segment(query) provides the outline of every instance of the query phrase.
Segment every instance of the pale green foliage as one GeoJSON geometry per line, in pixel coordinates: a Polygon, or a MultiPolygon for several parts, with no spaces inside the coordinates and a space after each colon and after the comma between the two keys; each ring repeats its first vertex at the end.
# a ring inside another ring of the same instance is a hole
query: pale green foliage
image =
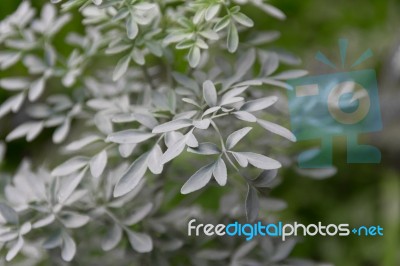
{"type": "MultiPolygon", "coordinates": [[[[221,247],[216,249],[203,249],[203,240],[185,237],[186,218],[192,216],[222,222],[222,218],[256,220],[260,209],[267,211],[269,205],[278,211],[286,205],[280,201],[257,196],[276,184],[277,169],[281,167],[280,161],[259,153],[275,152],[271,131],[293,142],[296,138],[288,129],[266,120],[264,109],[270,110],[278,100],[276,91],[267,88],[289,89],[284,80],[305,75],[304,71],[286,71],[274,74],[281,63],[296,64],[299,60],[289,54],[260,49],[280,35],[276,32],[251,32],[245,40],[239,34],[253,28],[253,20],[241,11],[241,5],[252,5],[280,19],[285,18],[282,12],[260,0],[246,1],[203,0],[198,1],[72,0],[52,0],[53,4],[61,1],[62,15],[57,15],[56,7],[49,4],[44,6],[38,19],[28,2],[23,2],[17,11],[0,23],[0,67],[6,70],[21,61],[30,75],[0,79],[0,87],[9,92],[10,97],[0,105],[0,117],[25,110],[32,119],[19,125],[7,135],[6,142],[23,137],[32,142],[45,128],[55,128],[52,137],[53,143],[63,143],[62,148],[53,148],[51,154],[36,154],[47,158],[42,167],[24,161],[5,189],[6,204],[0,204],[0,242],[8,262],[21,252],[30,259],[30,264],[46,259],[44,249],[60,248],[62,260],[106,265],[132,263],[136,265],[174,265],[175,258],[184,257],[182,265],[258,265],[286,263],[297,265],[305,262],[285,260],[295,241],[282,243],[275,239],[265,238],[247,243],[238,240],[214,239],[221,247]],[[189,159],[204,154],[209,163],[191,165],[193,176],[171,182],[181,186],[181,194],[187,194],[202,189],[211,183],[230,187],[230,192],[221,198],[219,212],[210,214],[196,205],[175,207],[166,211],[164,205],[171,201],[180,189],[166,190],[166,184],[181,175],[168,165],[186,151],[189,159]],[[65,59],[56,49],[52,39],[73,16],[65,12],[76,8],[82,13],[86,34],[69,33],[66,42],[74,49],[65,59]],[[255,127],[269,131],[262,134],[268,141],[252,141],[248,136],[255,127]],[[124,245],[127,240],[136,254],[134,256],[124,255],[124,245]],[[101,248],[108,253],[104,256],[91,257],[91,253],[101,248]],[[262,170],[258,177],[248,178],[257,168],[262,170]],[[60,86],[62,93],[58,92],[51,86],[60,86]],[[245,204],[243,198],[247,192],[245,204]]],[[[0,141],[0,160],[5,152],[5,144],[0,141]]]]}

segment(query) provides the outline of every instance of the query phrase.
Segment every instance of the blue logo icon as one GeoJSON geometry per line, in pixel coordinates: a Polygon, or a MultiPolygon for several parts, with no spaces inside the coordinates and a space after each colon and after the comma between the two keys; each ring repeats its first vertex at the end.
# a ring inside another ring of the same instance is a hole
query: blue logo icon
{"type": "MultiPolygon", "coordinates": [[[[374,69],[367,69],[354,71],[333,73],[324,75],[304,77],[287,81],[292,89],[288,91],[289,105],[291,120],[291,127],[298,140],[321,140],[320,148],[305,151],[299,155],[298,161],[301,168],[322,168],[332,166],[332,156],[333,149],[332,145],[333,137],[337,135],[345,135],[347,139],[347,163],[379,163],[381,159],[380,150],[373,146],[359,143],[358,134],[378,131],[382,129],[382,124],[379,103],[379,98],[376,74],[374,69]]],[[[348,40],[341,39],[339,42],[342,68],[345,68],[346,55],[348,40]]],[[[316,56],[317,60],[335,69],[338,67],[319,51],[316,56]]],[[[350,67],[355,67],[373,55],[372,51],[368,50],[350,67]]]]}

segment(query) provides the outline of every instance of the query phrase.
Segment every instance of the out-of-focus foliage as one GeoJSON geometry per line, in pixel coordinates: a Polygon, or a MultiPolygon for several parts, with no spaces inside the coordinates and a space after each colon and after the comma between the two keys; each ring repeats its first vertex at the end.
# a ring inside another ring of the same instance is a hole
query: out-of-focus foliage
{"type": "MultiPolygon", "coordinates": [[[[4,137],[7,143],[23,137],[27,143],[40,140],[41,133],[51,132],[52,151],[37,150],[23,160],[18,169],[4,185],[4,202],[0,206],[1,221],[0,233],[1,251],[6,261],[28,260],[30,265],[42,261],[56,263],[60,260],[86,264],[102,262],[102,266],[117,262],[142,265],[264,265],[267,261],[272,264],[309,265],[306,261],[286,259],[296,240],[284,242],[267,238],[245,243],[240,239],[216,239],[190,238],[185,233],[187,217],[194,216],[201,219],[219,222],[231,220],[256,220],[260,209],[264,212],[270,208],[280,210],[285,204],[268,196],[269,189],[277,184],[277,169],[283,165],[290,166],[293,160],[284,150],[287,145],[281,137],[295,142],[295,136],[287,129],[275,123],[282,115],[271,107],[278,101],[279,90],[289,89],[284,80],[306,75],[304,70],[286,70],[279,65],[297,65],[299,60],[286,52],[263,49],[280,35],[276,31],[252,31],[255,22],[240,9],[253,6],[278,19],[286,18],[280,10],[262,1],[207,1],[185,2],[175,1],[79,0],[53,1],[54,5],[47,3],[37,12],[28,1],[23,1],[15,12],[0,23],[0,68],[11,75],[2,75],[0,86],[9,96],[0,106],[0,117],[27,115],[4,137]],[[214,209],[208,210],[201,203],[206,194],[194,193],[189,196],[178,195],[191,193],[216,184],[230,187],[218,193],[214,209]],[[84,26],[84,33],[67,32],[63,49],[56,45],[61,30],[71,21],[81,19],[84,26]],[[179,169],[182,162],[170,166],[183,153],[191,154],[185,158],[194,161],[190,170],[182,174],[179,169]],[[247,135],[255,133],[265,139],[256,143],[247,135]],[[262,154],[267,152],[279,156],[279,161],[262,154]],[[45,156],[44,163],[36,158],[45,156]],[[99,256],[100,249],[107,252],[99,256]]],[[[0,148],[1,158],[6,150],[6,144],[2,142],[0,148]]]]}

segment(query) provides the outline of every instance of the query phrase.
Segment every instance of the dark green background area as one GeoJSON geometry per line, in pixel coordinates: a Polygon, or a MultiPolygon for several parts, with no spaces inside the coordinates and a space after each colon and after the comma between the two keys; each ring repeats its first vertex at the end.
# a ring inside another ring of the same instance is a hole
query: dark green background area
{"type": "MultiPolygon", "coordinates": [[[[272,196],[284,199],[288,204],[288,208],[278,215],[284,221],[289,222],[316,223],[320,221],[324,223],[349,223],[354,226],[369,225],[380,225],[384,227],[384,237],[304,237],[294,251],[294,256],[308,258],[323,262],[329,262],[339,266],[391,266],[400,265],[400,216],[399,212],[400,192],[399,170],[400,166],[400,148],[398,143],[380,146],[382,153],[382,163],[378,165],[350,165],[346,163],[346,153],[343,139],[337,139],[334,153],[335,163],[338,167],[338,173],[330,179],[316,180],[301,176],[290,170],[282,170],[283,183],[272,192],[272,196]]],[[[400,90],[400,86],[386,86],[386,69],[400,38],[400,1],[379,0],[275,0],[270,2],[283,10],[288,18],[284,21],[267,18],[263,12],[253,8],[246,8],[246,12],[255,22],[255,27],[260,30],[279,30],[283,36],[269,47],[283,48],[299,56],[305,62],[301,67],[317,74],[326,70],[313,59],[317,51],[322,51],[336,63],[340,57],[337,42],[339,38],[349,39],[348,63],[352,62],[367,49],[371,49],[375,55],[360,67],[377,69],[381,96],[390,95],[393,91],[400,90]]],[[[387,143],[391,143],[391,139],[385,139],[386,133],[391,130],[391,125],[400,121],[384,120],[384,131],[366,137],[366,141],[376,142],[378,146],[387,143]]],[[[18,165],[22,149],[28,153],[25,141],[10,144],[8,154],[13,159],[6,162],[10,165],[18,165]]],[[[13,11],[21,1],[11,0],[0,0],[0,20],[13,11]]],[[[82,31],[82,27],[78,18],[68,25],[70,30],[82,31]]],[[[34,0],[33,5],[37,7],[48,1],[34,0]]],[[[63,49],[63,39],[57,39],[58,49],[63,49]]],[[[382,113],[392,111],[382,105],[382,113]]],[[[400,132],[390,132],[400,139],[400,132]]],[[[6,95],[0,93],[0,103],[6,95]]],[[[208,197],[209,201],[214,201],[211,193],[208,197]]]]}

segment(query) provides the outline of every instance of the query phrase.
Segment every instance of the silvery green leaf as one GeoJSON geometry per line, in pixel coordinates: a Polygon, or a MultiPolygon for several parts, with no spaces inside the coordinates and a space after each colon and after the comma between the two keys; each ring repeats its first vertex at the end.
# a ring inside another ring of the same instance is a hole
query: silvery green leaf
{"type": "Polygon", "coordinates": [[[104,170],[107,164],[108,157],[107,154],[106,149],[104,149],[90,160],[90,170],[93,177],[100,177],[104,170]]]}
{"type": "Polygon", "coordinates": [[[204,112],[202,116],[203,117],[213,113],[221,109],[221,107],[219,106],[216,106],[209,108],[206,110],[204,112]]]}
{"type": "Polygon", "coordinates": [[[72,260],[76,253],[76,245],[74,240],[65,232],[62,233],[62,238],[61,253],[62,259],[68,262],[72,260]]]}
{"type": "Polygon", "coordinates": [[[114,104],[110,100],[99,98],[95,98],[97,99],[92,99],[87,101],[87,105],[91,108],[99,111],[105,109],[112,109],[114,108],[114,104]]]}
{"type": "Polygon", "coordinates": [[[150,213],[153,208],[153,203],[150,202],[141,207],[137,210],[131,215],[123,221],[124,224],[130,226],[135,224],[141,221],[150,213]]]}
{"type": "Polygon", "coordinates": [[[169,90],[167,95],[168,103],[169,110],[174,114],[176,110],[176,95],[175,91],[171,90],[169,90]]]}
{"type": "Polygon", "coordinates": [[[199,169],[195,174],[191,176],[187,182],[185,183],[181,189],[181,193],[184,194],[188,194],[192,192],[200,189],[204,187],[210,180],[212,176],[215,165],[214,163],[211,163],[199,169]]]}
{"type": "Polygon", "coordinates": [[[262,98],[255,100],[249,101],[244,104],[243,105],[240,109],[241,110],[249,112],[253,112],[257,111],[262,110],[269,107],[275,103],[278,99],[279,98],[275,96],[271,96],[269,97],[262,98]]]}
{"type": "Polygon", "coordinates": [[[212,20],[218,13],[220,9],[220,4],[212,4],[214,5],[210,5],[205,12],[205,20],[208,21],[212,20]]]}
{"type": "Polygon", "coordinates": [[[0,80],[0,87],[7,90],[13,91],[17,91],[21,90],[26,89],[29,87],[29,82],[27,79],[18,77],[14,77],[16,78],[5,78],[0,80]]]}
{"type": "Polygon", "coordinates": [[[57,95],[52,95],[48,97],[46,101],[50,104],[55,105],[61,105],[61,107],[57,107],[56,110],[60,111],[62,110],[66,110],[74,105],[73,104],[73,103],[69,97],[65,95],[59,94],[55,94],[57,95]]]}
{"type": "Polygon", "coordinates": [[[21,227],[20,225],[19,231],[20,235],[24,235],[28,233],[32,230],[32,224],[29,222],[25,222],[21,227]]]}
{"type": "Polygon", "coordinates": [[[241,120],[248,122],[256,122],[257,120],[257,118],[252,114],[248,112],[244,111],[237,111],[233,113],[235,117],[241,120]]]}
{"type": "Polygon", "coordinates": [[[116,247],[121,240],[122,236],[122,230],[120,226],[118,224],[114,223],[103,238],[101,242],[101,246],[104,251],[109,251],[116,247]]]}
{"type": "Polygon", "coordinates": [[[41,122],[37,122],[34,126],[33,125],[28,133],[27,132],[26,139],[29,143],[30,142],[34,139],[40,134],[43,129],[44,125],[44,123],[40,121],[41,122]]]}
{"type": "Polygon", "coordinates": [[[55,50],[54,47],[48,44],[46,45],[45,46],[45,62],[46,62],[48,66],[54,66],[56,62],[57,58],[57,55],[55,50]]]}
{"type": "MultiPolygon", "coordinates": [[[[237,63],[236,72],[236,78],[235,83],[244,76],[245,76],[245,74],[251,70],[254,64],[256,58],[256,54],[255,49],[250,49],[240,57],[237,63]]],[[[237,87],[255,85],[260,82],[256,80],[247,80],[242,82],[235,85],[237,87]]]]}
{"type": "Polygon", "coordinates": [[[144,65],[145,63],[145,56],[143,52],[135,47],[134,48],[132,52],[132,59],[139,65],[144,65]]]}
{"type": "Polygon", "coordinates": [[[111,46],[113,47],[108,47],[105,51],[105,53],[110,55],[115,54],[117,54],[125,51],[131,48],[132,46],[128,44],[120,44],[122,45],[111,46]]]}
{"type": "Polygon", "coordinates": [[[246,127],[236,131],[229,135],[226,141],[226,146],[228,150],[232,149],[236,144],[252,130],[252,127],[246,127]]]}
{"type": "Polygon", "coordinates": [[[207,105],[211,107],[216,106],[217,102],[217,92],[215,87],[212,81],[208,80],[203,83],[203,95],[205,102],[206,100],[207,105]]]}
{"type": "Polygon", "coordinates": [[[245,242],[237,249],[232,258],[232,261],[238,261],[243,258],[251,252],[257,245],[257,241],[248,241],[250,242],[245,242]]]}
{"type": "Polygon", "coordinates": [[[193,133],[193,130],[187,133],[185,138],[186,140],[186,145],[192,148],[195,148],[199,146],[197,145],[199,145],[197,140],[193,133]]]}
{"type": "Polygon", "coordinates": [[[122,157],[125,158],[129,157],[131,155],[137,144],[120,144],[118,147],[119,152],[122,157]]]}
{"type": "Polygon", "coordinates": [[[184,135],[182,133],[175,131],[170,131],[172,132],[167,132],[165,136],[165,144],[167,147],[168,148],[172,147],[178,140],[184,138],[184,135]]]}
{"type": "Polygon", "coordinates": [[[128,70],[129,64],[131,60],[131,55],[129,54],[119,60],[114,70],[113,75],[113,80],[116,81],[122,77],[126,72],[128,70]]]}
{"type": "Polygon", "coordinates": [[[237,61],[235,72],[236,73],[223,82],[223,87],[222,91],[224,92],[230,88],[234,83],[236,87],[247,86],[254,85],[258,85],[256,84],[261,82],[257,80],[251,80],[238,83],[237,82],[243,78],[252,68],[254,64],[256,56],[255,50],[254,49],[250,49],[245,53],[243,53],[237,61]]]}
{"type": "Polygon", "coordinates": [[[277,248],[274,255],[271,257],[271,261],[274,262],[282,261],[283,259],[287,258],[292,251],[296,243],[296,240],[294,239],[287,239],[287,240],[280,243],[277,248]]]}
{"type": "Polygon", "coordinates": [[[65,147],[66,150],[69,151],[75,151],[80,150],[88,145],[93,143],[102,139],[100,136],[94,135],[89,135],[79,140],[75,141],[72,142],[65,147]]]}
{"type": "Polygon", "coordinates": [[[254,25],[254,24],[253,20],[249,18],[249,17],[244,14],[240,12],[239,12],[232,15],[233,19],[240,24],[246,27],[253,27],[254,25]]]}
{"type": "Polygon", "coordinates": [[[190,119],[176,119],[178,120],[173,120],[157,126],[153,128],[152,132],[156,134],[161,133],[169,132],[170,131],[174,131],[191,126],[192,126],[192,120],[190,119]]]}
{"type": "Polygon", "coordinates": [[[162,172],[163,168],[163,164],[161,163],[161,159],[163,155],[161,148],[158,144],[156,144],[149,154],[148,160],[147,162],[149,170],[154,174],[159,174],[162,172]]]}
{"type": "Polygon", "coordinates": [[[134,5],[134,8],[137,9],[144,11],[148,11],[157,7],[157,5],[153,3],[143,2],[142,3],[138,3],[134,5]]]}
{"type": "Polygon", "coordinates": [[[57,247],[61,245],[62,243],[61,233],[60,231],[56,231],[56,232],[51,234],[44,242],[43,244],[43,248],[48,249],[52,249],[57,247]]]}
{"type": "Polygon", "coordinates": [[[220,156],[219,158],[215,164],[213,172],[213,175],[215,179],[220,186],[225,186],[227,181],[227,170],[226,165],[224,161],[220,156]]]}
{"type": "Polygon", "coordinates": [[[126,25],[128,38],[132,40],[135,39],[138,34],[139,30],[138,26],[136,22],[133,18],[133,15],[130,15],[126,21],[126,25]]]}
{"type": "Polygon", "coordinates": [[[300,174],[301,175],[315,179],[323,179],[331,177],[337,173],[337,169],[334,167],[327,167],[329,168],[311,169],[296,169],[296,172],[300,174]]]}
{"type": "Polygon", "coordinates": [[[241,167],[247,167],[248,163],[247,157],[241,154],[242,153],[235,152],[231,152],[231,153],[234,157],[237,162],[238,162],[241,167]]]}
{"type": "Polygon", "coordinates": [[[201,57],[201,53],[200,48],[196,46],[192,46],[189,51],[188,56],[188,60],[191,67],[194,68],[198,66],[200,62],[201,57]]]}
{"type": "Polygon", "coordinates": [[[126,7],[122,7],[122,8],[118,10],[118,12],[114,15],[112,19],[114,20],[112,21],[117,21],[125,18],[130,14],[129,11],[130,10],[126,7]]]}
{"type": "Polygon", "coordinates": [[[197,113],[197,111],[193,110],[189,111],[188,111],[177,114],[174,116],[173,120],[184,119],[192,119],[197,113]]]}
{"type": "Polygon", "coordinates": [[[222,96],[221,100],[221,104],[226,101],[239,95],[243,93],[248,87],[249,86],[239,86],[241,87],[236,87],[228,91],[222,96]]]}
{"type": "Polygon", "coordinates": [[[189,88],[196,92],[199,91],[199,87],[196,81],[195,81],[187,76],[177,72],[173,72],[172,74],[175,80],[181,85],[187,88],[189,88]]]}
{"type": "Polygon", "coordinates": [[[3,70],[5,70],[14,65],[20,60],[22,56],[22,52],[18,52],[16,53],[9,53],[1,54],[0,57],[0,68],[3,70]]]}
{"type": "Polygon", "coordinates": [[[251,181],[253,186],[258,187],[270,187],[272,182],[275,180],[278,171],[275,169],[271,170],[264,170],[256,179],[252,180],[251,181]]]}
{"type": "Polygon", "coordinates": [[[7,242],[17,239],[19,235],[19,233],[15,231],[11,231],[11,229],[5,229],[3,230],[8,230],[3,232],[2,232],[0,236],[0,241],[3,242],[7,242]]]}
{"type": "Polygon", "coordinates": [[[277,124],[269,122],[264,120],[259,119],[258,118],[257,123],[265,129],[271,132],[279,135],[288,139],[289,140],[293,142],[296,142],[296,138],[294,134],[287,129],[277,124]]]}
{"type": "Polygon", "coordinates": [[[140,181],[143,177],[147,169],[147,167],[148,153],[146,153],[142,155],[130,165],[130,166],[120,178],[118,181],[113,193],[114,197],[119,197],[124,195],[128,193],[134,189],[139,183],[140,181]]]}
{"type": "Polygon", "coordinates": [[[154,55],[158,57],[160,57],[162,56],[164,52],[163,51],[163,47],[162,47],[160,42],[156,41],[147,41],[146,44],[147,49],[154,55]]]}
{"type": "Polygon", "coordinates": [[[83,189],[77,189],[73,191],[69,197],[65,200],[63,204],[67,206],[70,206],[76,202],[80,200],[86,196],[87,196],[87,190],[83,189]]]}
{"type": "Polygon", "coordinates": [[[197,102],[196,103],[193,99],[187,98],[182,98],[182,102],[183,101],[187,103],[191,104],[199,108],[201,108],[197,102]]]}
{"type": "Polygon", "coordinates": [[[113,131],[113,125],[110,118],[104,115],[104,114],[99,113],[95,115],[94,120],[96,126],[102,133],[107,134],[111,134],[113,131]]]}
{"type": "Polygon", "coordinates": [[[206,9],[198,9],[195,14],[193,18],[193,22],[194,24],[198,24],[203,19],[206,9]]]}
{"type": "Polygon", "coordinates": [[[51,173],[52,176],[65,176],[73,173],[81,169],[86,166],[89,162],[89,158],[81,156],[76,156],[66,161],[55,168],[51,173]]]}
{"type": "Polygon", "coordinates": [[[251,152],[236,152],[238,153],[246,158],[250,164],[258,168],[266,170],[276,169],[281,167],[281,164],[277,161],[273,159],[263,155],[251,152]]]}
{"type": "Polygon", "coordinates": [[[50,118],[44,121],[45,128],[46,127],[55,127],[61,125],[65,120],[65,116],[61,115],[57,115],[55,116],[50,118]]]}
{"type": "Polygon", "coordinates": [[[253,222],[258,218],[259,206],[259,201],[257,193],[257,191],[255,188],[248,184],[248,192],[246,198],[246,215],[247,219],[249,222],[253,222]]]}
{"type": "Polygon", "coordinates": [[[30,50],[34,48],[35,44],[24,40],[9,39],[4,42],[7,47],[19,50],[30,50]]]}
{"type": "Polygon", "coordinates": [[[233,98],[225,99],[223,102],[222,100],[220,106],[227,106],[241,102],[245,101],[243,97],[231,97],[233,98]]]}
{"type": "Polygon", "coordinates": [[[144,114],[136,113],[135,116],[138,122],[146,127],[150,129],[152,129],[158,125],[159,124],[158,122],[152,115],[148,114],[144,114]]]}
{"type": "Polygon", "coordinates": [[[24,244],[24,241],[21,235],[20,237],[19,235],[18,239],[15,244],[11,247],[7,253],[6,257],[6,261],[11,261],[19,252],[22,248],[24,244]]]}
{"type": "Polygon", "coordinates": [[[140,143],[149,139],[155,136],[156,135],[152,133],[139,130],[132,129],[128,129],[128,130],[121,131],[109,134],[106,140],[106,141],[111,142],[122,144],[135,144],[140,143]]]}
{"type": "MultiPolygon", "coordinates": [[[[115,208],[119,209],[124,207],[123,206],[127,204],[135,198],[142,190],[144,186],[145,182],[143,178],[136,187],[126,195],[116,199],[113,199],[106,205],[111,208],[115,208]]],[[[112,188],[113,183],[110,183],[110,188],[109,186],[110,193],[106,194],[112,197],[112,192],[113,186],[112,188]]],[[[115,177],[110,176],[108,177],[112,179],[111,182],[115,181],[115,177]]],[[[120,175],[120,169],[116,174],[120,175]]],[[[125,165],[122,169],[121,167],[122,170],[126,168],[125,165]]]]}
{"type": "Polygon", "coordinates": [[[260,55],[262,64],[261,66],[260,75],[258,76],[262,77],[266,77],[270,75],[276,71],[279,66],[279,58],[276,53],[271,52],[269,53],[261,53],[260,55]]]}
{"type": "Polygon", "coordinates": [[[213,30],[217,32],[221,31],[222,30],[227,27],[230,23],[230,17],[231,16],[227,15],[225,16],[218,21],[214,26],[213,30]]]}
{"type": "Polygon", "coordinates": [[[16,112],[20,109],[25,98],[25,94],[23,92],[7,99],[0,107],[0,118],[2,117],[11,111],[16,112]]]}
{"type": "Polygon", "coordinates": [[[237,29],[234,23],[230,21],[228,29],[227,42],[227,46],[228,50],[230,53],[234,53],[237,50],[239,42],[239,38],[237,29]]]}
{"type": "Polygon", "coordinates": [[[54,143],[59,143],[63,142],[66,138],[69,132],[71,124],[71,120],[68,118],[66,119],[65,119],[64,123],[55,130],[53,134],[52,139],[54,143]]]}
{"type": "Polygon", "coordinates": [[[203,40],[199,38],[198,38],[195,43],[196,45],[197,46],[202,49],[208,49],[209,47],[207,43],[203,40]]]}
{"type": "Polygon", "coordinates": [[[194,119],[193,124],[196,128],[204,130],[208,128],[210,126],[211,120],[209,119],[205,119],[201,120],[195,120],[194,119]]]}
{"type": "Polygon", "coordinates": [[[35,229],[39,228],[44,227],[54,222],[55,218],[55,216],[54,214],[50,214],[45,217],[33,223],[32,227],[35,229]]]}
{"type": "Polygon", "coordinates": [[[11,141],[24,136],[31,136],[26,138],[29,140],[33,140],[31,139],[36,135],[39,130],[39,132],[41,131],[43,127],[43,123],[41,122],[28,122],[20,125],[7,135],[6,140],[7,141],[11,141]]]}
{"type": "Polygon", "coordinates": [[[30,101],[34,101],[38,99],[41,95],[43,93],[45,82],[44,78],[39,78],[39,79],[33,82],[30,87],[28,97],[30,101]]]}
{"type": "Polygon", "coordinates": [[[221,152],[221,150],[213,143],[201,143],[197,146],[199,147],[193,148],[189,147],[186,151],[190,152],[203,155],[211,155],[220,154],[221,152]]]}
{"type": "Polygon", "coordinates": [[[83,226],[88,223],[90,219],[89,216],[80,214],[76,212],[65,211],[60,214],[60,220],[66,228],[78,228],[83,226]]]}
{"type": "Polygon", "coordinates": [[[124,123],[136,121],[136,118],[134,114],[130,113],[124,113],[120,114],[117,114],[112,117],[112,122],[117,123],[124,123]]]}
{"type": "Polygon", "coordinates": [[[174,32],[166,36],[163,41],[163,44],[168,45],[172,43],[176,43],[188,38],[189,36],[190,38],[191,34],[179,33],[174,32]]]}
{"type": "Polygon", "coordinates": [[[3,221],[10,224],[14,224],[15,225],[19,223],[19,220],[18,215],[14,209],[4,203],[0,203],[0,221],[3,222],[3,221]]]}
{"type": "Polygon", "coordinates": [[[276,75],[271,77],[272,78],[280,80],[284,80],[295,79],[301,77],[302,77],[308,74],[308,71],[302,70],[288,70],[283,72],[282,72],[276,75]]]}
{"type": "Polygon", "coordinates": [[[37,119],[43,119],[47,118],[51,116],[53,112],[50,107],[45,104],[35,104],[37,105],[30,106],[28,110],[26,111],[28,112],[30,117],[37,119]]]}
{"type": "Polygon", "coordinates": [[[248,44],[249,43],[253,45],[260,45],[272,42],[278,39],[280,36],[281,35],[279,31],[262,31],[264,32],[259,32],[254,35],[256,36],[252,36],[252,38],[248,40],[248,44]]]}
{"type": "Polygon", "coordinates": [[[277,51],[278,57],[279,55],[279,60],[284,63],[290,65],[296,66],[302,63],[301,59],[299,57],[285,51],[277,51]]]}
{"type": "Polygon", "coordinates": [[[219,39],[219,35],[213,30],[205,30],[198,33],[200,34],[200,35],[205,38],[211,40],[217,40],[219,39]]]}
{"type": "Polygon", "coordinates": [[[146,234],[134,232],[129,230],[130,231],[126,231],[127,233],[128,238],[131,245],[134,250],[140,253],[145,253],[150,252],[153,248],[153,243],[151,238],[146,234]]]}
{"type": "Polygon", "coordinates": [[[260,5],[256,5],[262,10],[268,14],[278,19],[282,20],[286,19],[286,16],[282,11],[271,5],[263,3],[258,4],[260,5]]]}
{"type": "Polygon", "coordinates": [[[60,31],[62,27],[70,21],[71,17],[71,15],[69,14],[65,14],[61,16],[51,25],[51,27],[46,34],[50,36],[55,34],[60,31]]]}
{"type": "Polygon", "coordinates": [[[260,80],[265,84],[279,87],[290,90],[294,90],[293,89],[288,83],[277,80],[274,80],[270,78],[265,78],[260,80]]]}
{"type": "Polygon", "coordinates": [[[185,39],[187,40],[184,40],[180,42],[175,46],[176,48],[176,49],[180,50],[184,49],[188,49],[192,47],[195,47],[196,46],[194,41],[190,39],[185,39]]]}
{"type": "Polygon", "coordinates": [[[82,180],[86,172],[86,169],[84,169],[79,173],[74,173],[70,175],[63,177],[57,194],[58,194],[58,202],[62,204],[65,203],[75,190],[78,186],[82,180]]]}

